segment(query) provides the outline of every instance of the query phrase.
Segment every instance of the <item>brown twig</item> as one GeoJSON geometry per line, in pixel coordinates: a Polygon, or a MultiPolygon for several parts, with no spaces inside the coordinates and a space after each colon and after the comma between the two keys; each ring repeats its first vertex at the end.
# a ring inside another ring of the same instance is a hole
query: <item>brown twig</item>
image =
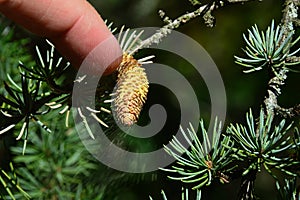
{"type": "MultiPolygon", "coordinates": [[[[184,14],[173,20],[168,17],[164,12],[160,10],[159,13],[160,16],[166,24],[161,28],[154,34],[148,38],[143,41],[143,43],[142,48],[146,48],[153,44],[158,44],[164,36],[165,37],[172,32],[170,31],[174,29],[175,29],[182,25],[182,24],[186,23],[195,18],[200,16],[204,16],[205,14],[209,14],[208,18],[206,19],[211,20],[210,15],[211,17],[211,12],[215,10],[228,4],[241,3],[247,2],[250,1],[254,1],[252,0],[227,0],[223,1],[213,1],[212,3],[206,4],[202,6],[195,10],[195,11],[184,14]]],[[[208,20],[207,23],[209,24],[208,20]]]]}
{"type": "MultiPolygon", "coordinates": [[[[276,114],[280,114],[284,116],[288,116],[291,117],[300,114],[300,105],[292,108],[287,109],[281,108],[278,104],[277,98],[281,93],[281,87],[284,85],[287,78],[288,69],[283,67],[277,71],[271,71],[272,75],[271,79],[269,80],[268,85],[267,96],[265,97],[264,104],[266,113],[266,117],[268,115],[274,116],[276,114]]],[[[293,22],[298,18],[297,11],[297,7],[299,3],[298,0],[286,0],[285,5],[283,12],[283,16],[281,22],[284,30],[284,34],[282,39],[282,43],[286,39],[290,32],[294,32],[294,27],[293,22]]],[[[247,175],[242,178],[242,182],[238,198],[241,200],[247,200],[254,199],[253,191],[254,189],[254,184],[256,177],[257,173],[257,169],[252,169],[247,175]]]]}
{"type": "MultiPolygon", "coordinates": [[[[267,91],[267,96],[265,97],[264,104],[266,110],[266,114],[269,115],[273,116],[276,114],[280,114],[283,116],[291,116],[291,115],[287,113],[295,113],[292,110],[283,108],[278,105],[278,103],[277,99],[281,93],[281,86],[283,86],[287,77],[287,74],[289,70],[283,67],[277,72],[272,72],[272,76],[268,84],[269,87],[267,91]],[[284,111],[288,112],[284,114],[284,111]]],[[[298,17],[297,10],[299,4],[299,0],[286,0],[285,3],[285,7],[283,11],[283,14],[281,22],[284,33],[282,40],[283,42],[287,36],[292,32],[294,32],[294,22],[296,22],[298,17]]],[[[293,59],[294,59],[294,57],[292,58],[287,58],[287,61],[293,59]]]]}
{"type": "Polygon", "coordinates": [[[276,108],[276,110],[277,114],[278,114],[284,117],[285,118],[291,118],[295,117],[300,116],[300,104],[299,104],[295,106],[290,108],[284,108],[280,107],[276,108]]]}

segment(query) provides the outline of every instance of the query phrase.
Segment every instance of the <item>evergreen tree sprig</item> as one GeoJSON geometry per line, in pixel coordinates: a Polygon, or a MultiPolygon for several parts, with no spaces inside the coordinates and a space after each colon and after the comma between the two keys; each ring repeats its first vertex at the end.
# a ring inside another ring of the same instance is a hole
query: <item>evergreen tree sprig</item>
{"type": "Polygon", "coordinates": [[[45,54],[46,55],[42,54],[38,46],[36,46],[36,53],[38,57],[38,61],[34,67],[29,67],[20,62],[20,68],[28,72],[26,73],[29,79],[38,80],[45,83],[54,92],[60,94],[67,94],[71,93],[72,88],[72,84],[70,85],[70,83],[64,83],[63,85],[58,85],[57,82],[63,75],[66,75],[66,70],[70,67],[70,63],[64,61],[63,57],[61,57],[55,58],[55,53],[57,53],[55,48],[53,44],[46,40],[48,45],[50,46],[50,50],[47,50],[45,54]],[[71,86],[66,86],[68,84],[71,86]]]}
{"type": "Polygon", "coordinates": [[[173,173],[174,175],[168,177],[174,180],[179,180],[185,183],[190,183],[194,185],[192,189],[198,189],[206,185],[210,185],[214,179],[218,179],[221,183],[229,183],[228,177],[226,174],[234,168],[234,166],[231,166],[231,158],[230,160],[231,149],[226,147],[232,147],[233,143],[231,139],[227,136],[221,137],[221,123],[218,123],[216,119],[215,124],[213,131],[212,141],[211,142],[209,136],[204,126],[203,121],[200,121],[200,127],[201,137],[203,137],[203,142],[201,142],[192,126],[185,132],[182,128],[181,130],[187,143],[190,145],[191,149],[187,149],[175,138],[170,142],[173,149],[165,146],[165,150],[173,157],[177,160],[177,165],[173,165],[171,169],[167,169],[163,168],[162,170],[173,173]],[[185,154],[182,156],[180,155],[185,154]]]}
{"type": "Polygon", "coordinates": [[[239,124],[234,125],[232,124],[227,128],[227,132],[231,138],[235,141],[235,147],[232,148],[235,153],[231,155],[240,163],[238,164],[242,170],[242,176],[241,187],[238,199],[255,199],[254,188],[256,178],[262,167],[276,180],[279,180],[278,172],[285,177],[297,177],[299,174],[299,169],[297,169],[300,163],[299,158],[290,155],[297,155],[299,152],[299,139],[296,134],[292,135],[291,130],[292,124],[286,125],[285,119],[281,119],[278,123],[272,114],[266,115],[262,108],[257,122],[256,122],[251,110],[247,113],[246,118],[247,124],[246,126],[239,124]]]}
{"type": "MultiPolygon", "coordinates": [[[[189,197],[189,190],[187,189],[182,188],[182,193],[181,200],[190,200],[189,197]]],[[[194,200],[201,200],[201,190],[197,190],[196,199],[194,200]]],[[[168,200],[167,196],[164,191],[163,189],[161,192],[161,193],[163,197],[163,200],[168,200]]],[[[150,200],[154,200],[153,199],[150,195],[149,199],[150,197],[150,200]]]]}
{"type": "Polygon", "coordinates": [[[299,166],[300,162],[294,159],[289,157],[290,152],[296,152],[300,144],[300,143],[294,144],[293,139],[294,138],[289,135],[292,125],[285,125],[285,119],[281,120],[279,124],[275,124],[274,119],[270,114],[266,118],[263,110],[260,111],[259,121],[257,125],[256,125],[251,109],[246,117],[247,123],[247,127],[239,124],[234,125],[232,124],[228,127],[227,132],[233,139],[237,146],[233,149],[236,151],[235,156],[238,160],[249,164],[248,168],[244,169],[243,176],[253,170],[261,171],[260,167],[263,166],[274,178],[278,179],[272,170],[276,169],[290,176],[297,176],[297,172],[292,170],[293,166],[299,166]]]}
{"type": "Polygon", "coordinates": [[[0,190],[0,198],[3,199],[9,199],[16,200],[17,198],[21,198],[30,199],[31,197],[28,193],[24,191],[24,190],[21,186],[18,180],[18,178],[16,174],[15,169],[12,162],[9,163],[10,170],[9,172],[2,169],[0,169],[0,181],[3,187],[3,188],[0,189],[5,189],[5,190],[7,194],[5,194],[3,193],[5,192],[0,190]]]}
{"type": "Polygon", "coordinates": [[[7,92],[7,97],[2,94],[0,96],[1,110],[2,115],[7,119],[1,122],[1,128],[2,126],[1,134],[5,133],[16,126],[17,124],[22,122],[22,127],[17,138],[17,140],[21,139],[25,133],[24,139],[24,143],[23,154],[24,154],[26,147],[27,140],[29,131],[29,124],[32,120],[36,122],[43,127],[46,131],[51,132],[51,130],[39,120],[37,116],[44,115],[50,110],[46,108],[43,112],[41,109],[47,102],[56,96],[55,94],[51,94],[47,96],[42,96],[40,92],[40,81],[29,80],[25,74],[21,73],[21,87],[11,80],[12,85],[7,84],[9,83],[4,82],[4,86],[7,92]]]}
{"type": "Polygon", "coordinates": [[[292,41],[293,32],[291,32],[286,36],[284,35],[285,31],[279,24],[276,28],[274,20],[272,20],[271,25],[267,29],[265,33],[259,31],[259,30],[256,24],[250,29],[248,29],[248,37],[243,33],[243,37],[247,45],[244,51],[247,57],[245,58],[234,56],[236,60],[236,63],[244,67],[245,68],[244,72],[247,73],[258,71],[264,68],[271,68],[275,74],[280,75],[277,73],[279,68],[295,65],[299,64],[300,62],[286,62],[287,58],[294,56],[295,54],[299,52],[300,48],[290,53],[291,46],[292,47],[299,41],[300,37],[299,37],[294,41],[292,41]]]}
{"type": "Polygon", "coordinates": [[[300,198],[300,191],[298,187],[297,189],[297,178],[295,177],[291,179],[284,179],[284,184],[282,187],[278,181],[276,183],[276,187],[279,192],[279,200],[299,200],[300,198]]]}

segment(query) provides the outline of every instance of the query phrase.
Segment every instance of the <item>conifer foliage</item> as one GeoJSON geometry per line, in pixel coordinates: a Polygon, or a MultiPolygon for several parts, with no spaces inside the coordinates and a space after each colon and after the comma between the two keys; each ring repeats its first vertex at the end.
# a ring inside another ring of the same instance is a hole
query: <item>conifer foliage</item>
{"type": "MultiPolygon", "coordinates": [[[[112,120],[114,111],[120,123],[129,126],[137,122],[149,89],[146,71],[139,66],[152,62],[153,56],[137,59],[136,52],[152,44],[161,42],[170,32],[197,17],[202,17],[208,27],[213,27],[215,23],[214,10],[237,3],[245,3],[250,0],[235,0],[211,1],[207,4],[197,0],[187,0],[195,10],[184,14],[174,19],[169,18],[163,10],[158,12],[165,24],[156,33],[144,40],[141,39],[142,32],[129,34],[129,29],[120,28],[119,41],[123,51],[123,62],[113,75],[101,79],[97,87],[97,96],[96,109],[81,106],[79,102],[72,101],[72,90],[84,82],[84,78],[75,80],[76,75],[70,64],[56,52],[55,46],[48,41],[44,41],[44,47],[36,46],[34,56],[27,50],[31,40],[19,37],[15,31],[15,26],[0,17],[0,73],[1,81],[0,94],[0,151],[7,152],[4,156],[0,153],[0,199],[116,199],[116,192],[120,190],[120,185],[140,181],[143,177],[115,171],[102,165],[88,153],[76,132],[70,114],[71,107],[78,111],[78,117],[94,140],[95,136],[87,122],[87,116],[90,116],[106,130],[106,134],[113,140],[117,141],[126,149],[125,138],[112,120]],[[115,83],[117,87],[115,93],[113,90],[115,83]],[[115,106],[109,106],[112,101],[115,106]]],[[[165,151],[177,161],[161,170],[170,179],[183,185],[181,200],[195,199],[199,200],[205,195],[203,191],[217,184],[231,184],[235,178],[241,181],[237,199],[244,200],[256,199],[255,187],[256,179],[262,170],[268,172],[275,182],[271,187],[278,189],[278,200],[300,200],[299,186],[300,164],[300,136],[299,127],[300,103],[289,108],[279,105],[278,101],[289,74],[299,71],[299,38],[298,33],[299,19],[297,10],[300,4],[300,0],[285,0],[281,22],[272,20],[268,28],[260,30],[256,24],[251,27],[242,36],[246,45],[234,57],[235,61],[242,69],[246,76],[250,73],[260,73],[264,70],[269,74],[266,94],[260,108],[249,108],[244,118],[245,123],[231,122],[224,128],[216,115],[212,137],[210,139],[204,120],[200,119],[200,129],[195,131],[192,125],[187,129],[180,129],[189,148],[185,148],[183,144],[174,136],[169,146],[165,146],[165,151]],[[256,114],[253,110],[260,110],[256,114]]],[[[170,199],[162,186],[161,198],[165,200],[170,199]]]]}

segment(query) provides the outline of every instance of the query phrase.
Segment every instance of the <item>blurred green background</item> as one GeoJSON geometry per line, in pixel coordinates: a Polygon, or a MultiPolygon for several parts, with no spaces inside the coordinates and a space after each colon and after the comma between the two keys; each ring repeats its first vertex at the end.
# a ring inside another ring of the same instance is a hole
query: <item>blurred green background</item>
{"type": "MultiPolygon", "coordinates": [[[[177,30],[189,36],[200,43],[210,55],[218,67],[222,76],[225,85],[227,97],[227,114],[226,123],[233,122],[243,122],[245,114],[250,107],[257,113],[263,101],[264,96],[266,92],[268,77],[267,71],[261,71],[249,74],[244,74],[241,67],[234,63],[233,55],[244,55],[241,49],[244,45],[242,34],[255,23],[264,31],[270,24],[273,18],[277,24],[281,18],[283,2],[274,0],[265,0],[263,1],[253,1],[242,4],[235,4],[218,9],[213,14],[216,19],[216,23],[215,27],[211,28],[206,27],[202,18],[197,18],[181,26],[177,30]]],[[[169,17],[173,19],[185,13],[197,9],[186,0],[174,0],[170,1],[156,0],[112,0],[108,1],[90,0],[90,2],[99,12],[103,18],[113,22],[115,27],[121,27],[123,24],[130,28],[155,27],[160,27],[164,25],[158,14],[158,10],[163,9],[169,17]]],[[[150,179],[140,180],[135,183],[125,184],[118,186],[119,190],[109,192],[114,192],[115,199],[126,200],[133,200],[148,199],[149,194],[155,199],[162,199],[160,192],[163,188],[169,199],[181,199],[181,183],[168,180],[165,173],[160,172],[156,172],[158,177],[154,180],[150,179]]],[[[156,62],[160,62],[165,63],[183,72],[187,78],[197,89],[197,96],[201,102],[201,109],[204,120],[210,120],[209,108],[210,104],[209,95],[204,84],[193,78],[193,70],[191,70],[184,60],[172,60],[167,57],[156,55],[156,62]]],[[[240,179],[236,179],[230,185],[224,185],[214,184],[203,190],[203,199],[235,199],[239,188],[240,179]]],[[[299,86],[299,74],[295,73],[290,73],[279,100],[280,104],[289,107],[299,102],[300,97],[299,86]]],[[[256,193],[263,199],[274,199],[276,195],[274,182],[270,176],[263,172],[258,177],[256,183],[257,188],[256,193]]],[[[150,88],[151,95],[150,100],[156,103],[159,93],[150,88]]],[[[171,137],[167,132],[166,136],[162,136],[161,140],[165,141],[171,137]]],[[[169,107],[175,114],[176,108],[169,107]]],[[[104,176],[107,172],[103,171],[104,176]]],[[[177,128],[178,124],[174,123],[177,128]]],[[[106,176],[110,176],[109,172],[106,176]]]]}

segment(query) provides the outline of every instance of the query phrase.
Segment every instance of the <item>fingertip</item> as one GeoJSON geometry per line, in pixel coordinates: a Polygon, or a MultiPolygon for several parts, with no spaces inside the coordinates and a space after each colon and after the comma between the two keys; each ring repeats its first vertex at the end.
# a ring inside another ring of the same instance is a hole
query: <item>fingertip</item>
{"type": "Polygon", "coordinates": [[[118,42],[116,38],[112,35],[107,38],[99,43],[85,58],[79,68],[80,71],[83,71],[88,74],[99,76],[104,75],[108,75],[114,72],[117,68],[121,62],[122,58],[122,51],[118,42]]]}
{"type": "Polygon", "coordinates": [[[100,75],[113,73],[121,61],[122,55],[122,51],[117,40],[116,39],[109,30],[98,12],[85,0],[64,1],[58,0],[46,0],[42,1],[36,0],[16,0],[12,1],[6,0],[0,0],[0,11],[5,15],[34,33],[47,38],[54,44],[56,48],[75,68],[79,68],[88,63],[90,64],[86,67],[87,73],[100,75]]]}
{"type": "Polygon", "coordinates": [[[124,56],[121,55],[107,67],[103,74],[103,75],[107,75],[112,74],[115,70],[116,72],[116,70],[119,66],[122,60],[122,57],[124,56]]]}

